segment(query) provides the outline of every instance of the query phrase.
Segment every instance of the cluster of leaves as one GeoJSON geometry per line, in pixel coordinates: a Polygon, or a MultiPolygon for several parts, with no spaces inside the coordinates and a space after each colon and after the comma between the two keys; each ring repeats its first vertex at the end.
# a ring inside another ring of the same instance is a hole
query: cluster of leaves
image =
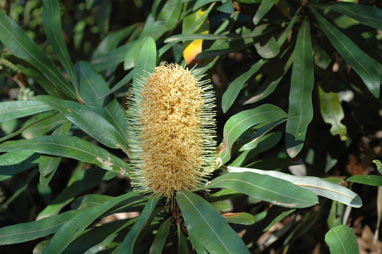
{"type": "MultiPolygon", "coordinates": [[[[382,185],[381,176],[373,175],[351,176],[345,184],[342,178],[326,178],[329,171],[335,172],[336,159],[344,155],[337,152],[347,150],[364,131],[374,131],[380,120],[373,120],[378,114],[382,68],[380,52],[382,9],[374,3],[346,3],[322,1],[262,0],[183,1],[175,0],[155,0],[145,14],[144,24],[138,22],[108,33],[108,24],[113,10],[111,1],[86,1],[86,9],[97,8],[98,31],[103,40],[92,50],[93,42],[85,40],[81,48],[83,33],[73,33],[74,47],[91,53],[87,60],[74,63],[62,32],[60,5],[57,0],[43,0],[42,12],[44,32],[57,60],[57,64],[42,50],[14,20],[15,14],[0,12],[0,29],[2,78],[22,74],[34,85],[16,100],[0,102],[0,121],[4,134],[0,139],[1,216],[6,216],[7,226],[0,228],[0,243],[4,248],[31,243],[34,253],[262,253],[272,245],[282,253],[300,250],[295,243],[324,216],[326,200],[333,200],[324,238],[332,253],[357,253],[358,247],[353,230],[346,225],[350,216],[343,206],[358,208],[362,206],[361,197],[344,185],[352,182],[375,186],[382,185]],[[176,204],[169,205],[163,200],[136,192],[127,185],[129,175],[127,126],[123,104],[128,85],[145,73],[150,73],[161,61],[176,62],[196,67],[200,73],[210,74],[217,90],[220,149],[215,173],[207,185],[194,192],[183,191],[176,194],[176,204]],[[260,236],[287,217],[284,227],[272,233],[265,241],[259,241],[260,236]],[[28,203],[43,202],[44,208],[36,210],[25,216],[28,203]],[[127,184],[116,190],[112,186],[122,182],[127,184]],[[288,168],[298,173],[293,175],[282,172],[288,168]],[[28,194],[28,190],[34,190],[37,199],[28,194]],[[367,102],[362,111],[354,109],[367,102]],[[331,124],[330,131],[324,123],[331,124]]],[[[134,1],[136,8],[143,8],[144,1],[134,1]]],[[[79,21],[75,32],[86,26],[79,21]]],[[[371,161],[377,154],[368,157],[371,161]]]]}

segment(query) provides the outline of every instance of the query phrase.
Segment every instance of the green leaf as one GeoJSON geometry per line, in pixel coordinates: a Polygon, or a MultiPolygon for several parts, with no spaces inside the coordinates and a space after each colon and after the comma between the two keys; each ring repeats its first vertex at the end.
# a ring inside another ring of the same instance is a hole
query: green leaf
{"type": "Polygon", "coordinates": [[[103,77],[96,72],[87,62],[81,61],[76,64],[75,68],[78,75],[80,84],[79,91],[82,99],[85,105],[86,105],[98,113],[102,115],[105,101],[106,97],[102,97],[102,95],[106,94],[109,90],[108,86],[103,77]]]}
{"type": "Polygon", "coordinates": [[[108,122],[105,118],[95,112],[85,105],[72,101],[59,99],[51,96],[38,96],[37,99],[49,105],[53,108],[57,109],[66,118],[81,129],[83,131],[101,143],[111,148],[121,148],[125,142],[122,137],[120,133],[116,130],[114,126],[108,122]]]}
{"type": "Polygon", "coordinates": [[[19,118],[43,112],[54,109],[48,105],[44,103],[39,101],[32,100],[30,101],[17,101],[1,102],[0,105],[0,122],[4,122],[10,120],[19,118]]]}
{"type": "Polygon", "coordinates": [[[382,162],[379,160],[373,160],[372,162],[375,164],[379,173],[382,174],[382,162]]]}
{"type": "Polygon", "coordinates": [[[121,142],[123,147],[127,147],[127,133],[126,135],[127,128],[125,112],[121,107],[116,99],[112,100],[105,108],[105,105],[108,100],[107,96],[112,93],[108,86],[103,77],[96,72],[87,62],[80,62],[76,64],[76,69],[79,74],[80,82],[80,94],[84,102],[88,106],[97,113],[105,118],[108,122],[112,124],[119,133],[122,139],[121,142]]]}
{"type": "Polygon", "coordinates": [[[177,224],[177,236],[178,240],[177,242],[178,252],[176,253],[189,253],[187,242],[187,241],[181,229],[180,224],[177,224]]]}
{"type": "Polygon", "coordinates": [[[346,134],[347,132],[346,126],[341,123],[344,117],[344,114],[339,97],[337,93],[330,92],[326,93],[320,86],[319,88],[320,108],[321,112],[324,122],[331,125],[330,133],[334,136],[338,134],[343,142],[347,140],[346,134]]]}
{"type": "Polygon", "coordinates": [[[61,22],[60,6],[57,0],[43,0],[43,11],[44,29],[47,37],[54,50],[55,53],[69,75],[76,91],[78,94],[78,84],[76,75],[74,71],[73,65],[71,60],[63,37],[63,33],[62,29],[61,22]]]}
{"type": "MultiPolygon", "coordinates": [[[[40,156],[39,162],[40,182],[42,185],[47,186],[51,180],[55,173],[62,159],[61,157],[45,156],[40,156]]],[[[61,126],[53,132],[53,135],[68,135],[71,125],[71,123],[67,121],[67,123],[61,126]]]]}
{"type": "Polygon", "coordinates": [[[37,155],[33,155],[34,152],[29,150],[23,149],[23,150],[12,152],[7,153],[0,155],[0,181],[3,181],[19,173],[34,167],[37,166],[37,160],[38,156],[37,155]]]}
{"type": "Polygon", "coordinates": [[[374,65],[374,60],[360,49],[355,43],[339,30],[313,9],[312,10],[316,18],[319,23],[321,28],[331,43],[334,47],[341,55],[345,59],[346,63],[350,65],[354,70],[361,78],[374,97],[379,98],[380,86],[380,81],[379,74],[374,65]]]}
{"type": "Polygon", "coordinates": [[[272,71],[272,73],[268,76],[255,94],[250,98],[246,100],[243,104],[244,105],[255,103],[267,97],[272,93],[273,93],[277,86],[284,76],[288,71],[289,70],[293,60],[293,59],[292,55],[288,60],[280,69],[282,68],[281,72],[276,71],[272,71]]]}
{"type": "MultiPolygon", "coordinates": [[[[64,224],[57,232],[49,242],[46,248],[43,252],[45,254],[59,254],[76,238],[95,220],[102,215],[117,205],[130,199],[134,199],[137,194],[136,192],[130,192],[120,196],[115,197],[110,200],[106,202],[96,206],[88,209],[84,209],[76,213],[76,215],[64,224]]],[[[46,218],[48,219],[52,217],[46,218]]]]}
{"type": "Polygon", "coordinates": [[[245,144],[241,147],[239,151],[251,150],[256,148],[260,142],[263,142],[267,138],[264,136],[274,128],[276,127],[287,120],[288,119],[282,119],[277,121],[276,121],[266,125],[260,128],[256,131],[256,136],[249,142],[245,144]]]}
{"type": "Polygon", "coordinates": [[[181,192],[177,192],[176,199],[183,216],[190,238],[197,239],[204,248],[211,254],[229,254],[233,253],[237,254],[246,253],[250,253],[241,239],[237,234],[214,208],[206,201],[197,195],[187,191],[183,191],[181,192]]]}
{"type": "Polygon", "coordinates": [[[165,39],[164,42],[167,43],[183,41],[187,41],[200,39],[207,40],[240,40],[248,38],[252,38],[254,39],[259,38],[265,35],[264,30],[265,29],[254,29],[256,30],[250,32],[239,34],[179,34],[171,36],[165,39]]]}
{"type": "Polygon", "coordinates": [[[258,54],[263,58],[268,59],[273,58],[279,54],[280,52],[280,47],[278,43],[276,41],[274,37],[271,37],[268,41],[267,40],[263,46],[260,42],[255,44],[255,47],[258,54]]]}
{"type": "Polygon", "coordinates": [[[106,53],[102,53],[91,59],[91,63],[93,67],[96,71],[102,71],[110,69],[115,67],[119,64],[123,62],[125,59],[126,52],[128,52],[133,49],[132,48],[133,45],[135,41],[131,41],[121,46],[106,53]]]}
{"type": "Polygon", "coordinates": [[[97,165],[102,168],[108,170],[125,175],[130,171],[128,164],[121,159],[101,148],[89,142],[76,137],[66,136],[42,136],[33,139],[27,140],[10,141],[0,144],[0,152],[7,152],[16,151],[31,150],[39,153],[59,156],[71,158],[81,161],[97,165]]]}
{"type": "Polygon", "coordinates": [[[106,54],[110,51],[116,48],[121,41],[125,38],[129,36],[137,27],[137,24],[132,24],[120,30],[114,32],[110,32],[101,42],[97,47],[94,52],[92,56],[92,60],[93,59],[102,54],[106,54]]]}
{"type": "Polygon", "coordinates": [[[25,150],[23,151],[11,152],[3,154],[0,155],[0,166],[5,166],[18,164],[24,161],[32,155],[33,155],[34,152],[33,151],[25,150]]]}
{"type": "Polygon", "coordinates": [[[74,90],[57,69],[51,59],[49,59],[46,55],[28,36],[22,29],[20,26],[19,26],[2,12],[0,12],[0,41],[8,48],[18,57],[28,62],[32,65],[36,67],[50,82],[51,80],[51,85],[55,86],[61,91],[72,98],[76,98],[77,97],[74,90]]]}
{"type": "Polygon", "coordinates": [[[209,3],[214,2],[216,1],[214,0],[197,0],[193,7],[193,10],[192,11],[194,12],[201,7],[209,3]]]}
{"type": "Polygon", "coordinates": [[[278,205],[293,208],[301,208],[313,206],[318,203],[317,196],[309,190],[305,190],[287,181],[277,178],[265,175],[248,172],[243,172],[239,173],[228,173],[212,180],[207,186],[207,188],[225,188],[234,190],[247,195],[251,197],[272,203],[278,205]]]}
{"type": "Polygon", "coordinates": [[[224,140],[223,138],[224,149],[219,157],[221,158],[223,164],[229,160],[231,156],[231,149],[234,142],[247,130],[251,127],[258,124],[262,123],[273,122],[281,119],[286,117],[285,112],[278,107],[270,104],[265,104],[256,108],[248,110],[241,111],[241,112],[229,118],[225,124],[223,134],[224,140]]]}
{"type": "Polygon", "coordinates": [[[21,133],[22,137],[26,139],[30,139],[35,137],[44,135],[49,132],[61,125],[67,122],[68,122],[63,116],[56,111],[52,111],[48,112],[36,115],[30,118],[22,125],[24,130],[21,133]]]}
{"type": "Polygon", "coordinates": [[[314,83],[314,72],[311,37],[309,21],[305,19],[300,28],[294,52],[293,53],[293,63],[289,99],[288,120],[286,126],[286,130],[285,141],[288,155],[293,158],[300,152],[303,147],[307,128],[313,117],[312,94],[314,83]]]}
{"type": "Polygon", "coordinates": [[[228,167],[228,172],[252,172],[258,174],[268,175],[273,177],[282,179],[290,182],[296,185],[307,189],[312,191],[317,195],[341,202],[342,203],[353,207],[358,208],[362,206],[362,201],[358,195],[349,189],[337,184],[332,183],[328,181],[323,180],[317,177],[307,176],[296,176],[276,171],[268,170],[261,170],[250,168],[228,167]]]}
{"type": "Polygon", "coordinates": [[[382,30],[382,22],[381,24],[382,16],[382,11],[380,8],[368,6],[364,4],[352,3],[346,3],[344,2],[340,3],[331,3],[326,5],[318,6],[319,8],[332,10],[348,16],[359,21],[363,24],[374,28],[378,30],[382,30]]]}
{"type": "Polygon", "coordinates": [[[155,41],[151,36],[147,37],[143,40],[144,42],[134,69],[134,76],[133,83],[135,83],[144,76],[148,74],[153,72],[156,65],[156,61],[157,53],[155,41]]]}
{"type": "Polygon", "coordinates": [[[136,222],[136,218],[125,220],[118,220],[95,227],[87,230],[77,238],[64,250],[62,254],[85,253],[83,254],[97,253],[101,249],[106,251],[110,246],[106,246],[117,237],[120,231],[125,229],[131,225],[136,222]]]}
{"type": "Polygon", "coordinates": [[[98,185],[103,181],[102,177],[103,177],[106,171],[96,168],[94,168],[85,170],[77,168],[73,173],[66,187],[63,191],[59,193],[55,199],[38,214],[37,219],[38,220],[58,214],[61,210],[63,208],[72,201],[77,195],[98,185]]]}
{"type": "Polygon", "coordinates": [[[150,249],[149,254],[161,254],[165,245],[167,237],[168,237],[170,230],[171,222],[171,218],[169,218],[163,222],[159,228],[157,233],[154,239],[150,249]]]}
{"type": "Polygon", "coordinates": [[[280,221],[282,220],[289,215],[295,211],[297,209],[289,209],[291,210],[287,210],[282,212],[274,218],[270,224],[265,228],[264,228],[263,232],[266,232],[271,229],[270,228],[280,221]]]}
{"type": "Polygon", "coordinates": [[[168,31],[173,30],[176,26],[182,11],[183,2],[178,0],[167,0],[158,15],[155,21],[152,12],[146,20],[145,25],[141,34],[141,39],[147,36],[151,36],[155,40],[159,39],[162,35],[168,31]]]}
{"type": "Polygon", "coordinates": [[[222,214],[222,215],[228,223],[234,224],[245,225],[252,225],[256,222],[255,218],[256,217],[251,214],[243,212],[238,212],[240,213],[226,213],[222,214]]]}
{"type": "Polygon", "coordinates": [[[358,254],[359,252],[359,248],[356,237],[352,229],[345,225],[340,225],[333,228],[325,234],[325,241],[329,247],[330,248],[330,252],[334,254],[358,254]]]}
{"type": "Polygon", "coordinates": [[[108,32],[109,24],[110,20],[111,8],[111,2],[108,0],[100,0],[102,1],[98,1],[97,17],[97,21],[98,27],[102,35],[108,32]]]}
{"type": "Polygon", "coordinates": [[[373,186],[382,186],[382,176],[376,175],[354,175],[347,179],[347,181],[352,182],[368,185],[373,186]]]}
{"type": "Polygon", "coordinates": [[[253,22],[256,26],[260,21],[267,13],[272,7],[274,5],[275,1],[273,0],[262,0],[262,1],[253,19],[253,22]]]}
{"type": "Polygon", "coordinates": [[[119,249],[118,254],[132,254],[133,252],[134,246],[139,234],[143,229],[146,225],[153,212],[153,211],[157,204],[159,200],[157,197],[151,197],[147,202],[140,216],[123,241],[119,249]]]}
{"type": "Polygon", "coordinates": [[[52,234],[56,232],[71,218],[76,215],[77,211],[70,211],[54,216],[40,220],[31,222],[23,223],[18,224],[0,228],[0,245],[14,244],[29,241],[43,237],[52,234]]]}
{"type": "Polygon", "coordinates": [[[246,82],[262,67],[265,62],[264,60],[259,60],[256,64],[252,65],[250,69],[244,73],[242,74],[233,81],[231,83],[228,88],[224,93],[222,97],[222,107],[223,113],[226,113],[228,110],[232,105],[239,94],[240,91],[245,83],[246,82]]]}

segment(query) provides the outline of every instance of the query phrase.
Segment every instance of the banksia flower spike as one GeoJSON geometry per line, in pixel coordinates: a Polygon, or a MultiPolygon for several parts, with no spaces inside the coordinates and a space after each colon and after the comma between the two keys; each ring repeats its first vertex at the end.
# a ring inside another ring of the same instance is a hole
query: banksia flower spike
{"type": "Polygon", "coordinates": [[[158,195],[162,195],[170,199],[176,191],[191,190],[205,181],[203,177],[210,173],[214,166],[216,146],[215,137],[216,133],[215,112],[215,96],[211,85],[197,78],[194,70],[188,70],[176,64],[162,64],[155,68],[153,73],[134,85],[129,93],[127,114],[129,130],[128,130],[130,162],[134,172],[131,177],[134,187],[158,195]]]}

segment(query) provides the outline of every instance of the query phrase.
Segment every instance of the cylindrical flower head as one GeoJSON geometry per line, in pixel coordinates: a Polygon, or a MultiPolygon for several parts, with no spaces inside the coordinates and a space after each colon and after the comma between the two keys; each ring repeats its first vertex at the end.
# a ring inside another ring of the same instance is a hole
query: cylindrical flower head
{"type": "Polygon", "coordinates": [[[143,81],[133,86],[128,99],[128,122],[129,152],[130,160],[134,173],[131,178],[134,187],[171,198],[176,191],[191,190],[203,182],[203,176],[211,172],[214,163],[216,147],[215,96],[211,85],[201,81],[194,76],[194,71],[190,71],[176,64],[164,64],[155,68],[154,72],[143,81]]]}

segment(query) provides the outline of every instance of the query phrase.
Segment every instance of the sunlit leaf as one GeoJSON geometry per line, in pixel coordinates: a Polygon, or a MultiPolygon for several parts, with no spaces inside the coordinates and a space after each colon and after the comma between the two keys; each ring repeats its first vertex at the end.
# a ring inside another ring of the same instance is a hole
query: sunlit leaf
{"type": "Polygon", "coordinates": [[[296,185],[310,190],[317,195],[332,199],[353,207],[358,208],[362,206],[362,201],[358,195],[349,189],[337,184],[332,183],[328,181],[323,180],[317,177],[307,176],[296,176],[276,171],[268,170],[262,170],[251,168],[228,167],[228,172],[254,172],[252,173],[267,175],[285,180],[290,182],[296,185]]]}
{"type": "Polygon", "coordinates": [[[320,108],[322,117],[325,122],[331,125],[330,131],[333,136],[338,134],[343,142],[347,139],[346,135],[347,131],[346,126],[341,123],[344,117],[344,114],[339,97],[337,93],[329,92],[325,92],[320,86],[319,88],[320,108]]]}
{"type": "Polygon", "coordinates": [[[357,239],[352,229],[345,225],[340,225],[335,227],[328,231],[325,235],[325,241],[329,247],[330,248],[330,252],[334,254],[358,254],[359,252],[359,247],[357,241],[357,239]]]}

